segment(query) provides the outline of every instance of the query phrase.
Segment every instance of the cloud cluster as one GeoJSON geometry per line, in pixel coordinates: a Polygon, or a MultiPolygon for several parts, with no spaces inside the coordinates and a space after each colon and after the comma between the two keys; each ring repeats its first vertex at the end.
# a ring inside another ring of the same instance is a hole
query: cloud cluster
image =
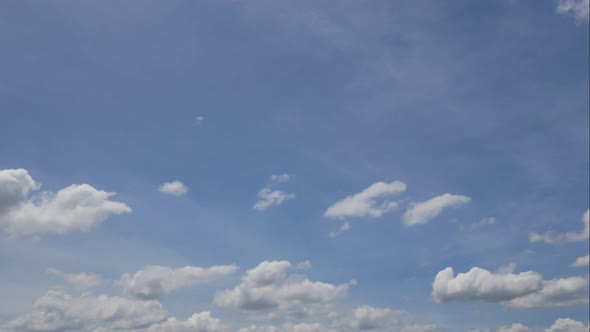
{"type": "Polygon", "coordinates": [[[577,258],[575,261],[571,266],[576,267],[580,267],[589,266],[590,264],[590,255],[585,255],[587,256],[582,256],[577,258]]]}
{"type": "Polygon", "coordinates": [[[161,185],[160,184],[159,190],[160,192],[171,195],[176,196],[181,196],[187,193],[188,191],[188,187],[183,183],[179,181],[174,181],[170,182],[166,182],[161,185]]]}
{"type": "Polygon", "coordinates": [[[585,212],[582,218],[582,220],[584,227],[582,231],[578,232],[554,233],[550,232],[542,234],[537,233],[533,232],[530,236],[530,242],[543,242],[551,244],[557,243],[578,242],[584,241],[590,239],[590,209],[585,212]]]}
{"type": "Polygon", "coordinates": [[[588,304],[588,277],[574,277],[550,280],[543,280],[540,274],[530,271],[517,274],[509,273],[493,273],[484,269],[475,267],[464,273],[460,273],[455,276],[452,268],[446,268],[437,274],[434,281],[432,295],[435,301],[441,303],[453,301],[481,301],[497,303],[503,303],[506,307],[514,309],[528,309],[546,307],[562,307],[588,304]]]}
{"type": "Polygon", "coordinates": [[[87,184],[75,184],[60,190],[56,193],[46,192],[30,197],[31,193],[39,189],[40,185],[36,183],[25,169],[9,169],[0,171],[0,229],[10,234],[17,235],[30,235],[48,233],[54,233],[61,234],[76,231],[87,231],[93,226],[107,219],[110,215],[117,214],[130,213],[131,209],[126,204],[109,200],[115,194],[99,190],[87,184]]]}
{"type": "Polygon", "coordinates": [[[349,287],[356,283],[353,281],[339,285],[311,281],[304,276],[298,275],[289,275],[288,271],[292,265],[287,261],[264,261],[254,268],[247,271],[242,278],[242,282],[233,289],[219,292],[215,295],[213,302],[218,306],[237,309],[243,312],[262,318],[293,317],[300,318],[324,312],[338,299],[346,295],[349,287]]]}
{"type": "Polygon", "coordinates": [[[384,199],[386,197],[406,191],[406,186],[403,182],[397,181],[390,182],[392,183],[378,182],[371,185],[360,192],[349,196],[339,201],[328,207],[324,214],[325,217],[337,218],[352,217],[367,217],[376,218],[398,207],[396,202],[384,199]]]}
{"type": "Polygon", "coordinates": [[[456,207],[464,205],[470,202],[471,198],[465,196],[446,193],[423,202],[414,203],[408,208],[403,217],[403,221],[406,226],[412,226],[426,223],[436,217],[446,209],[450,207],[456,207]]]}
{"type": "Polygon", "coordinates": [[[141,270],[133,274],[125,273],[118,282],[124,293],[133,297],[141,299],[158,299],[170,293],[176,289],[190,287],[200,284],[211,282],[234,273],[239,268],[234,265],[222,265],[205,268],[188,266],[180,268],[174,268],[162,266],[147,266],[141,270]]]}

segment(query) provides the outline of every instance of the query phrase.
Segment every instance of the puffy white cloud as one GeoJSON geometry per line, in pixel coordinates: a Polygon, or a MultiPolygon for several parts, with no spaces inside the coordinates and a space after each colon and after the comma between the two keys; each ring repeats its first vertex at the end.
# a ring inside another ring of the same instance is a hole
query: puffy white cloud
{"type": "Polygon", "coordinates": [[[455,278],[453,269],[449,267],[439,272],[436,276],[433,285],[433,297],[436,302],[463,301],[475,301],[498,302],[506,301],[510,300],[539,291],[543,286],[542,278],[540,274],[530,271],[517,274],[495,274],[482,268],[474,267],[466,273],[459,273],[455,278]]]}
{"type": "Polygon", "coordinates": [[[544,330],[546,332],[588,332],[590,329],[590,325],[568,318],[562,318],[564,319],[559,319],[550,327],[544,330]]]}
{"type": "Polygon", "coordinates": [[[577,258],[575,261],[571,266],[576,267],[580,267],[589,266],[590,264],[590,255],[585,255],[587,256],[582,256],[577,258]]]}
{"type": "Polygon", "coordinates": [[[377,218],[390,211],[397,208],[397,203],[388,200],[384,200],[379,204],[378,200],[391,195],[398,194],[406,190],[406,185],[402,182],[398,181],[394,181],[390,183],[380,182],[376,182],[360,192],[349,196],[333,204],[325,211],[324,216],[333,218],[354,217],[368,217],[377,218]]]}
{"type": "Polygon", "coordinates": [[[85,293],[79,296],[74,296],[59,290],[50,290],[35,302],[33,312],[21,316],[3,326],[4,331],[25,332],[48,332],[77,331],[84,332],[126,330],[140,329],[160,322],[166,319],[167,314],[158,301],[143,301],[117,297],[111,297],[104,295],[97,296],[90,293],[85,293]]]}
{"type": "Polygon", "coordinates": [[[239,268],[234,265],[222,265],[205,268],[188,266],[180,268],[175,268],[160,266],[147,266],[134,274],[125,273],[118,282],[124,293],[142,299],[157,299],[172,292],[173,290],[210,282],[233,273],[239,268]]]}
{"type": "Polygon", "coordinates": [[[518,323],[515,324],[510,325],[512,326],[501,327],[496,331],[498,332],[528,332],[533,331],[528,327],[518,323]]]}
{"type": "Polygon", "coordinates": [[[588,295],[588,277],[569,277],[571,278],[556,279],[543,282],[543,287],[538,291],[522,297],[516,298],[506,303],[507,306],[514,309],[527,309],[549,307],[564,307],[578,305],[586,305],[590,302],[588,295]]]}
{"type": "Polygon", "coordinates": [[[350,223],[346,222],[336,231],[333,231],[328,234],[328,235],[330,238],[334,238],[341,234],[350,230],[351,228],[351,227],[350,223]]]}
{"type": "Polygon", "coordinates": [[[588,240],[590,237],[590,209],[585,212],[585,213],[582,219],[584,226],[583,230],[579,232],[555,233],[550,233],[540,234],[533,232],[530,236],[530,242],[537,242],[554,243],[577,242],[588,240]]]}
{"type": "Polygon", "coordinates": [[[351,325],[356,328],[363,330],[367,330],[397,325],[400,321],[400,317],[406,314],[402,311],[393,310],[388,308],[376,308],[365,305],[353,310],[353,315],[351,325]]]}
{"type": "Polygon", "coordinates": [[[588,23],[589,21],[590,10],[589,9],[590,0],[557,0],[556,12],[560,14],[564,14],[569,15],[575,17],[577,22],[584,22],[588,23]]]}
{"type": "Polygon", "coordinates": [[[219,292],[215,295],[213,302],[218,306],[237,309],[261,318],[294,317],[299,318],[325,311],[337,300],[345,295],[351,285],[355,284],[355,281],[339,285],[311,281],[300,275],[287,275],[291,265],[288,261],[265,261],[247,272],[242,278],[242,283],[232,289],[219,292]]]}
{"type": "Polygon", "coordinates": [[[276,206],[281,205],[284,201],[289,200],[295,198],[295,194],[287,193],[280,190],[274,190],[269,187],[265,187],[257,195],[259,199],[254,205],[254,209],[261,211],[265,210],[272,206],[276,206]]]}
{"type": "Polygon", "coordinates": [[[427,223],[427,222],[436,217],[445,209],[451,207],[456,207],[464,205],[470,202],[471,198],[465,196],[446,193],[445,194],[438,196],[426,201],[417,203],[412,203],[403,216],[403,221],[406,226],[410,226],[427,223]]]}
{"type": "Polygon", "coordinates": [[[161,185],[160,184],[159,190],[160,192],[171,195],[176,196],[181,196],[187,193],[188,192],[188,188],[186,185],[179,181],[174,181],[170,182],[166,182],[161,185]]]}
{"type": "Polygon", "coordinates": [[[84,290],[93,288],[102,285],[102,279],[100,275],[93,273],[82,272],[80,273],[66,273],[57,269],[52,268],[48,268],[46,272],[51,275],[59,276],[78,290],[84,290]]]}
{"type": "Polygon", "coordinates": [[[227,326],[222,323],[221,320],[213,317],[209,311],[203,311],[205,312],[196,313],[184,321],[172,317],[163,322],[152,325],[148,328],[140,330],[143,332],[229,332],[230,330],[227,326]]]}
{"type": "Polygon", "coordinates": [[[87,231],[93,226],[105,220],[112,214],[130,213],[131,209],[126,204],[109,200],[115,194],[96,189],[88,184],[72,185],[60,190],[56,193],[45,192],[33,197],[29,197],[30,193],[40,187],[24,169],[0,170],[0,229],[10,234],[29,235],[47,233],[54,233],[61,234],[74,231],[87,231]]]}
{"type": "Polygon", "coordinates": [[[273,326],[260,326],[252,325],[248,327],[239,329],[238,332],[327,332],[330,330],[325,326],[318,323],[303,323],[295,324],[288,322],[279,327],[273,326]]]}

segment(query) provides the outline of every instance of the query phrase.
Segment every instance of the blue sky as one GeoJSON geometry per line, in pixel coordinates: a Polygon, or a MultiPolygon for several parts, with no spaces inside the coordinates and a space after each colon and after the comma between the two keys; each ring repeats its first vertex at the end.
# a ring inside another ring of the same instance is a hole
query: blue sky
{"type": "Polygon", "coordinates": [[[588,0],[426,1],[66,1],[3,1],[0,11],[0,331],[119,331],[234,331],[254,325],[250,331],[540,331],[577,331],[588,323],[588,256],[589,146],[589,57],[588,0]],[[107,307],[161,306],[166,313],[133,312],[125,325],[107,317],[77,317],[74,307],[93,306],[101,294],[107,307]],[[135,272],[147,278],[149,295],[136,295],[142,281],[135,272]],[[455,272],[448,280],[434,281],[448,266],[455,272]],[[48,312],[63,318],[51,324],[39,316],[48,312]],[[161,191],[163,183],[181,182],[161,191]],[[275,276],[265,285],[260,276],[275,276]],[[187,318],[200,313],[198,324],[187,318]],[[298,296],[284,295],[296,288],[298,296]],[[258,295],[260,303],[247,302],[258,295]]]}

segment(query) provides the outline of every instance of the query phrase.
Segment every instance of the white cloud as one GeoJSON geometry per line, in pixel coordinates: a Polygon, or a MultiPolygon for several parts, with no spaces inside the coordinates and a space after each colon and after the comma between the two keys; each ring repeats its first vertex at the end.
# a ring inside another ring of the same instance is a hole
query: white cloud
{"type": "Polygon", "coordinates": [[[368,217],[377,218],[390,211],[397,208],[397,203],[387,200],[383,200],[379,205],[378,200],[391,195],[398,194],[406,190],[406,185],[402,182],[398,181],[394,181],[390,183],[378,182],[371,185],[362,191],[358,193],[348,196],[328,207],[323,216],[334,218],[355,217],[368,217]]]}
{"type": "Polygon", "coordinates": [[[78,331],[91,332],[101,330],[106,331],[139,329],[163,321],[168,315],[158,301],[142,301],[118,297],[111,297],[104,295],[97,296],[90,293],[85,293],[79,296],[74,296],[59,290],[50,290],[35,302],[34,309],[31,313],[23,315],[8,323],[3,328],[7,331],[21,332],[78,331]]]}
{"type": "Polygon", "coordinates": [[[268,187],[264,187],[258,194],[259,199],[254,206],[254,209],[261,211],[265,210],[272,206],[276,206],[281,205],[284,201],[289,200],[295,198],[295,194],[286,193],[282,191],[278,190],[273,190],[268,187]]]}
{"type": "Polygon", "coordinates": [[[583,230],[579,232],[555,233],[550,233],[540,234],[533,232],[530,236],[530,242],[543,242],[551,244],[555,243],[578,242],[588,240],[590,237],[590,209],[585,212],[585,213],[582,219],[584,226],[583,230]]]}
{"type": "Polygon", "coordinates": [[[252,325],[248,327],[239,329],[238,332],[329,332],[328,328],[321,324],[317,323],[303,323],[295,324],[288,322],[279,327],[273,326],[260,326],[252,325]]]}
{"type": "Polygon", "coordinates": [[[513,309],[527,309],[551,307],[565,307],[579,305],[586,305],[589,303],[588,292],[588,277],[569,277],[571,278],[556,279],[543,282],[543,287],[538,291],[522,297],[516,298],[506,303],[506,306],[513,309]]]}
{"type": "Polygon", "coordinates": [[[161,266],[147,266],[134,274],[125,273],[118,282],[124,293],[140,299],[157,299],[172,292],[173,290],[181,288],[191,287],[198,284],[212,282],[221,277],[227,276],[235,272],[239,268],[234,265],[221,265],[205,268],[188,266],[180,268],[173,268],[161,266]]]}
{"type": "Polygon", "coordinates": [[[237,309],[246,313],[262,318],[295,317],[299,318],[326,311],[334,302],[346,294],[350,286],[356,283],[355,281],[339,285],[311,281],[300,275],[289,275],[290,263],[286,261],[265,261],[247,272],[242,278],[242,283],[232,289],[219,292],[214,296],[214,303],[218,306],[237,309]]]}
{"type": "Polygon", "coordinates": [[[30,193],[40,187],[30,176],[26,170],[22,169],[0,170],[0,229],[10,234],[29,235],[47,233],[54,233],[61,234],[74,231],[87,231],[93,226],[105,220],[112,214],[130,213],[131,209],[126,204],[109,200],[115,194],[98,190],[87,184],[73,185],[60,190],[56,193],[45,192],[33,197],[29,197],[30,193]]]}
{"type": "Polygon", "coordinates": [[[350,230],[351,228],[351,227],[350,223],[346,222],[336,231],[333,231],[328,234],[328,235],[330,238],[334,238],[341,234],[350,230]]]}
{"type": "Polygon", "coordinates": [[[222,323],[221,320],[213,317],[209,311],[199,312],[194,314],[185,321],[174,318],[175,317],[169,318],[164,322],[155,324],[144,330],[141,332],[229,332],[230,330],[227,326],[222,323]]]}
{"type": "Polygon", "coordinates": [[[540,274],[531,271],[515,274],[507,269],[500,274],[475,267],[466,273],[460,273],[455,277],[452,268],[447,268],[439,272],[435,278],[432,295],[435,301],[441,303],[453,301],[480,301],[501,303],[510,309],[527,309],[547,307],[562,307],[588,304],[588,277],[574,277],[544,281],[540,274]]]}
{"type": "Polygon", "coordinates": [[[496,331],[498,332],[528,332],[533,331],[528,327],[518,323],[515,324],[510,325],[512,326],[501,327],[496,331]]]}
{"type": "Polygon", "coordinates": [[[547,332],[588,332],[590,329],[590,324],[584,324],[581,322],[568,318],[562,318],[564,319],[559,319],[549,328],[544,330],[547,332]]]}
{"type": "Polygon", "coordinates": [[[465,196],[446,193],[445,194],[438,196],[426,201],[417,203],[412,203],[403,216],[403,221],[406,226],[412,226],[426,223],[437,216],[445,209],[451,207],[458,207],[466,204],[470,202],[471,198],[465,196]]]}
{"type": "Polygon", "coordinates": [[[271,175],[271,179],[273,182],[282,183],[287,182],[289,181],[291,176],[289,174],[285,173],[283,174],[273,174],[271,175]]]}
{"type": "Polygon", "coordinates": [[[589,11],[590,4],[590,0],[557,0],[556,13],[563,14],[573,16],[577,22],[584,22],[588,23],[589,21],[590,9],[589,11]]]}
{"type": "Polygon", "coordinates": [[[312,268],[312,265],[310,261],[308,260],[300,262],[299,262],[296,267],[301,270],[307,270],[312,268]]]}
{"type": "Polygon", "coordinates": [[[441,303],[452,301],[475,301],[498,302],[506,301],[510,300],[539,291],[543,287],[543,283],[541,275],[531,271],[518,274],[495,274],[484,269],[474,267],[466,273],[459,273],[455,278],[453,269],[449,267],[439,272],[436,276],[433,285],[433,290],[432,294],[435,301],[441,303]]]}
{"type": "Polygon", "coordinates": [[[494,273],[499,274],[512,274],[516,269],[517,265],[514,263],[510,263],[510,264],[503,266],[500,267],[494,271],[494,273]]]}
{"type": "Polygon", "coordinates": [[[171,182],[166,182],[161,185],[160,184],[159,190],[160,192],[176,196],[181,196],[187,193],[188,192],[188,188],[186,185],[179,181],[173,181],[171,182]]]}
{"type": "Polygon", "coordinates": [[[576,267],[580,267],[589,266],[590,264],[590,255],[585,255],[587,256],[582,256],[577,258],[575,261],[571,266],[576,267]]]}
{"type": "Polygon", "coordinates": [[[48,268],[46,272],[50,275],[54,275],[60,277],[73,286],[76,290],[84,290],[89,289],[100,286],[102,283],[102,279],[100,275],[93,273],[81,272],[83,273],[66,273],[57,269],[53,268],[48,268]]]}

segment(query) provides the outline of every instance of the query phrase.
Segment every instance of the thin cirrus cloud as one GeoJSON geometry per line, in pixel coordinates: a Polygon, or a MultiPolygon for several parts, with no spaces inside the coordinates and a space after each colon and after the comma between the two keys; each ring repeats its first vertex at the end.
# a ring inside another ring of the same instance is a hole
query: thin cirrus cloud
{"type": "Polygon", "coordinates": [[[403,223],[407,226],[412,226],[420,224],[424,224],[435,218],[439,215],[446,209],[452,207],[457,207],[462,206],[471,202],[471,198],[466,196],[447,193],[443,194],[426,201],[417,203],[412,203],[403,216],[403,223]]]}
{"type": "Polygon", "coordinates": [[[191,287],[200,284],[212,282],[220,278],[233,274],[239,268],[235,265],[221,265],[205,268],[188,266],[180,268],[174,268],[163,266],[147,266],[133,274],[125,273],[117,283],[122,289],[124,294],[141,299],[159,299],[177,289],[191,287]]]}
{"type": "Polygon", "coordinates": [[[510,273],[494,273],[484,269],[475,267],[464,273],[460,273],[455,276],[452,268],[446,268],[437,274],[434,281],[432,295],[434,300],[439,303],[444,303],[454,301],[466,302],[473,301],[480,301],[492,303],[501,303],[506,307],[512,309],[525,309],[574,306],[588,304],[588,277],[573,277],[549,280],[543,280],[541,275],[532,271],[523,272],[518,274],[510,273]]]}
{"type": "Polygon", "coordinates": [[[549,232],[541,234],[535,232],[531,233],[529,238],[530,242],[544,242],[550,244],[561,243],[576,242],[587,241],[590,237],[590,209],[584,213],[582,220],[584,227],[580,232],[575,232],[557,233],[549,232]]]}
{"type": "Polygon", "coordinates": [[[352,227],[349,222],[345,222],[337,231],[333,231],[329,233],[328,232],[328,236],[331,238],[334,238],[350,230],[352,227]]]}
{"type": "Polygon", "coordinates": [[[29,174],[26,169],[8,169],[0,171],[0,230],[13,235],[33,235],[49,233],[62,234],[77,231],[87,231],[92,227],[102,222],[112,215],[131,213],[131,208],[123,203],[110,200],[115,193],[98,190],[87,184],[74,184],[62,189],[55,193],[49,192],[42,192],[31,197],[31,193],[40,189],[40,185],[29,174]]]}
{"type": "Polygon", "coordinates": [[[180,181],[173,181],[171,182],[166,182],[160,185],[159,187],[159,191],[163,193],[175,196],[181,196],[187,193],[189,189],[188,188],[185,184],[180,181]]]}
{"type": "Polygon", "coordinates": [[[291,275],[287,272],[291,267],[291,263],[287,261],[264,261],[254,268],[247,271],[242,277],[242,282],[233,289],[224,290],[216,294],[213,301],[217,306],[235,309],[255,317],[272,319],[285,318],[304,317],[326,312],[339,299],[346,295],[350,286],[357,283],[353,280],[345,284],[336,285],[315,281],[311,281],[304,276],[291,275]]]}
{"type": "Polygon", "coordinates": [[[277,206],[283,204],[285,201],[293,199],[296,197],[294,193],[288,193],[274,188],[275,185],[288,182],[291,178],[291,175],[284,173],[286,174],[272,174],[270,177],[271,183],[267,184],[264,188],[259,191],[257,195],[258,200],[253,207],[254,209],[259,211],[263,211],[273,206],[277,206]]]}
{"type": "Polygon", "coordinates": [[[400,181],[394,181],[390,183],[379,182],[374,183],[360,192],[349,196],[339,201],[328,207],[324,214],[325,217],[335,218],[354,217],[366,217],[377,218],[396,208],[398,203],[385,199],[386,197],[404,192],[406,189],[406,184],[400,181]]]}

